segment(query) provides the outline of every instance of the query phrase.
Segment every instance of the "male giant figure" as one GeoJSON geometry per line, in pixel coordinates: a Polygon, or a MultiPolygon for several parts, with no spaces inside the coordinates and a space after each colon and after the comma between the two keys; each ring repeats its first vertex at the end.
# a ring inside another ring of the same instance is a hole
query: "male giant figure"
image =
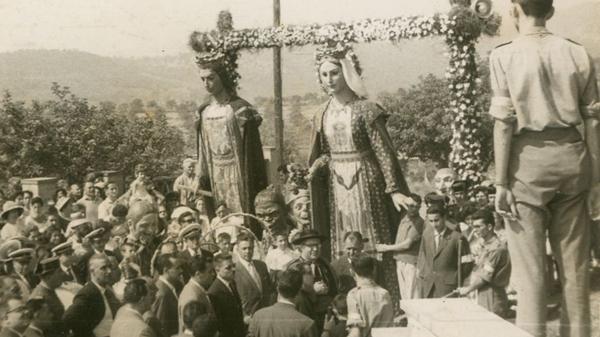
{"type": "Polygon", "coordinates": [[[589,247],[589,221],[586,206],[587,191],[592,184],[598,184],[600,171],[598,141],[598,96],[595,72],[591,60],[584,48],[576,43],[553,35],[544,26],[554,12],[551,0],[512,0],[511,15],[520,34],[514,41],[497,47],[490,56],[491,85],[493,93],[490,114],[495,118],[494,141],[496,168],[496,208],[508,221],[506,232],[513,265],[515,287],[518,293],[517,324],[535,336],[545,336],[547,286],[545,280],[545,242],[547,230],[558,266],[563,292],[561,316],[561,336],[590,336],[589,275],[588,269],[589,247]]]}

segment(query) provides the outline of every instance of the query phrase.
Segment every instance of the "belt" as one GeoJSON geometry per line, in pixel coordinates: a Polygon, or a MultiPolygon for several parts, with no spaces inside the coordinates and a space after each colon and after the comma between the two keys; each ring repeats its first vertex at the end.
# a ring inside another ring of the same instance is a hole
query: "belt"
{"type": "Polygon", "coordinates": [[[371,155],[372,152],[370,150],[366,150],[364,151],[358,151],[336,152],[331,152],[331,159],[334,161],[343,161],[341,162],[347,161],[345,162],[357,161],[365,158],[371,155]]]}
{"type": "Polygon", "coordinates": [[[574,127],[567,128],[547,128],[540,131],[523,130],[515,137],[520,140],[525,139],[537,142],[551,141],[563,143],[575,143],[581,141],[582,137],[579,131],[574,127]]]}

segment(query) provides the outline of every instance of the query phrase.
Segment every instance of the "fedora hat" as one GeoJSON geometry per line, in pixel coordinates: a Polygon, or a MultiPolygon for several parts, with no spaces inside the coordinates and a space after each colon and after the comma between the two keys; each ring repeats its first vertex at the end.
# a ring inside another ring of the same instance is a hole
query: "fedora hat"
{"type": "Polygon", "coordinates": [[[299,232],[295,234],[292,240],[292,244],[297,245],[298,245],[309,239],[311,239],[315,238],[321,240],[319,241],[323,241],[326,237],[320,234],[315,230],[311,229],[307,229],[299,232]]]}

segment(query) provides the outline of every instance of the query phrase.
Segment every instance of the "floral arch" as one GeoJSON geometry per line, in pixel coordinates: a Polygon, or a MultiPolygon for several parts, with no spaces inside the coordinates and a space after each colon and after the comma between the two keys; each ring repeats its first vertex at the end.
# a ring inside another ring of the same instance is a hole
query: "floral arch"
{"type": "Polygon", "coordinates": [[[235,84],[240,77],[237,71],[237,60],[240,50],[247,49],[254,50],[267,48],[330,44],[344,45],[377,41],[397,42],[402,39],[419,39],[437,36],[442,37],[447,43],[449,62],[446,72],[446,77],[451,95],[451,103],[446,112],[453,115],[450,164],[460,177],[473,183],[472,187],[482,181],[481,162],[481,145],[478,138],[481,110],[476,98],[480,93],[480,80],[476,62],[476,43],[482,34],[495,35],[502,21],[498,14],[492,12],[491,0],[451,0],[452,8],[449,13],[430,16],[417,16],[397,17],[386,19],[367,19],[346,23],[315,24],[305,25],[282,25],[274,27],[234,30],[231,15],[227,12],[220,12],[216,30],[208,32],[193,32],[190,37],[190,45],[195,51],[214,55],[215,59],[223,58],[235,84]]]}

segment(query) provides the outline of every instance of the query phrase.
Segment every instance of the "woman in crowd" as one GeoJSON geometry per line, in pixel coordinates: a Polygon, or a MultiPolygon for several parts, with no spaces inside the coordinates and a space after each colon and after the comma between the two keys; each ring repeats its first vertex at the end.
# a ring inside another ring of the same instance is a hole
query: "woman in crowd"
{"type": "MultiPolygon", "coordinates": [[[[378,105],[366,99],[366,91],[360,77],[361,69],[355,55],[349,46],[338,46],[331,48],[320,48],[317,53],[318,80],[330,97],[324,107],[318,111],[313,120],[314,129],[310,159],[311,196],[316,229],[322,233],[330,233],[331,251],[334,259],[342,249],[344,233],[350,231],[359,231],[368,241],[364,251],[374,251],[374,245],[380,243],[391,244],[394,237],[393,228],[398,225],[401,208],[413,202],[407,195],[409,190],[399,165],[393,145],[386,129],[387,113],[378,105]]],[[[384,278],[382,286],[389,290],[394,298],[398,299],[398,283],[392,254],[386,253],[383,257],[382,269],[384,278]]]]}

